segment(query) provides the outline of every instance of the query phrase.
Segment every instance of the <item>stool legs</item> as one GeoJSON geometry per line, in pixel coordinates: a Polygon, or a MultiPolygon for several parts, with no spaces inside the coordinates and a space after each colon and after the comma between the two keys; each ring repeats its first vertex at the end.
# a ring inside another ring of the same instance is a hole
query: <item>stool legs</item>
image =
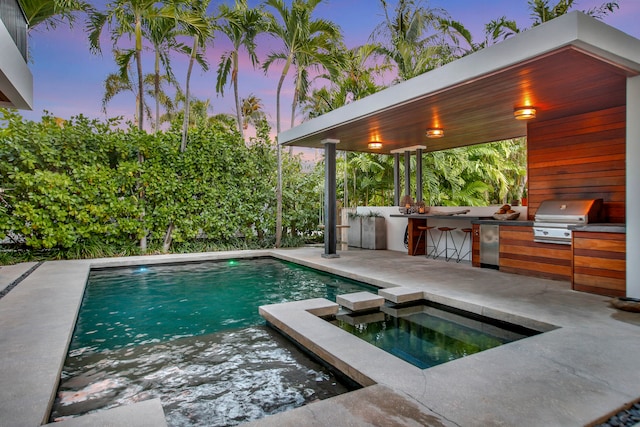
{"type": "Polygon", "coordinates": [[[445,239],[445,248],[434,256],[434,259],[441,256],[443,254],[445,255],[445,259],[447,262],[460,254],[455,244],[455,241],[451,232],[456,228],[444,227],[439,227],[438,230],[442,232],[439,237],[437,247],[439,247],[443,235],[445,239]],[[451,240],[453,247],[451,250],[448,246],[448,241],[451,240]],[[451,256],[449,256],[449,251],[452,250],[451,256]]]}
{"type": "Polygon", "coordinates": [[[431,230],[436,227],[427,227],[427,236],[425,236],[425,257],[428,258],[432,256],[433,256],[434,260],[437,256],[437,246],[431,230]],[[430,238],[431,242],[431,249],[429,252],[429,246],[428,242],[427,237],[430,238]]]}
{"type": "Polygon", "coordinates": [[[412,255],[415,255],[418,247],[419,247],[420,243],[421,240],[426,230],[426,228],[422,229],[424,228],[420,227],[420,233],[416,243],[413,249],[413,251],[412,255]]]}
{"type": "Polygon", "coordinates": [[[427,258],[431,256],[432,253],[436,251],[435,241],[431,232],[434,227],[432,226],[419,226],[420,233],[415,245],[413,249],[413,255],[415,255],[420,245],[420,243],[424,235],[425,243],[425,255],[427,258]],[[429,238],[431,241],[431,245],[429,245],[429,238]],[[431,251],[429,251],[429,247],[432,247],[431,251]]]}
{"type": "Polygon", "coordinates": [[[471,236],[472,230],[471,228],[464,228],[460,230],[464,233],[464,237],[458,253],[457,263],[458,263],[469,254],[471,253],[472,249],[472,240],[471,236]],[[469,248],[466,253],[462,254],[461,253],[467,240],[469,241],[469,248]]]}

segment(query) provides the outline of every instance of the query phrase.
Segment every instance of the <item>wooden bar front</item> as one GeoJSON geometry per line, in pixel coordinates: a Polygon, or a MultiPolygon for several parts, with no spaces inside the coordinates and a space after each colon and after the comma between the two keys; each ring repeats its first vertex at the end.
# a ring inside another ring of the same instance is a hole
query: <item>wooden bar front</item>
{"type": "Polygon", "coordinates": [[[408,255],[426,255],[426,245],[427,238],[426,231],[420,242],[418,246],[418,241],[420,233],[420,230],[418,230],[418,226],[427,226],[427,220],[426,215],[424,218],[408,217],[408,255]]]}

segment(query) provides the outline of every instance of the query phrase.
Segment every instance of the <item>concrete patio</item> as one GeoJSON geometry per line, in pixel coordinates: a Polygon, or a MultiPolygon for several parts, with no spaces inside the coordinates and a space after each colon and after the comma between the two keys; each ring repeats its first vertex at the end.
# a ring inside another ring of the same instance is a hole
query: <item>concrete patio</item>
{"type": "MultiPolygon", "coordinates": [[[[599,420],[640,397],[640,371],[637,360],[640,353],[640,314],[620,312],[608,306],[608,298],[572,291],[568,283],[537,279],[420,257],[411,257],[401,252],[356,250],[340,251],[340,259],[321,258],[322,248],[302,248],[287,250],[253,251],[93,260],[46,262],[0,300],[0,384],[0,426],[31,426],[45,424],[90,267],[205,260],[238,257],[272,256],[384,287],[402,286],[421,290],[430,300],[551,331],[426,370],[420,370],[362,342],[352,342],[341,336],[335,340],[332,327],[309,313],[302,302],[296,315],[307,316],[296,325],[297,333],[305,334],[318,353],[330,352],[334,363],[361,374],[370,380],[363,389],[250,423],[255,426],[322,425],[459,425],[463,426],[526,425],[580,426],[599,420]],[[324,327],[332,328],[323,336],[324,327]]],[[[75,419],[55,425],[127,425],[132,426],[163,425],[164,419],[160,404],[155,400],[75,419]]],[[[4,288],[32,265],[0,267],[0,288],[4,288]]]]}

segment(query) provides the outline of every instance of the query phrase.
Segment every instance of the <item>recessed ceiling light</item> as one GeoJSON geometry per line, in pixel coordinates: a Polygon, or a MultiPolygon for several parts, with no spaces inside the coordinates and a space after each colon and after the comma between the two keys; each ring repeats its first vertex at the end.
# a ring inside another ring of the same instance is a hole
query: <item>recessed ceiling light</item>
{"type": "Polygon", "coordinates": [[[426,136],[429,138],[440,138],[444,136],[444,130],[441,128],[428,128],[426,132],[426,136]]]}
{"type": "Polygon", "coordinates": [[[536,107],[526,106],[522,107],[518,107],[514,109],[514,115],[515,119],[520,120],[527,120],[536,118],[536,107]]]}

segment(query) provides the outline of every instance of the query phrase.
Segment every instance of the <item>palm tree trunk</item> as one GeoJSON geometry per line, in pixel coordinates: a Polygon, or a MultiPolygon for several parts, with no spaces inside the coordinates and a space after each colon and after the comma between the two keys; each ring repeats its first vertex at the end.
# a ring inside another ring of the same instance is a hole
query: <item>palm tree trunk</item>
{"type": "MultiPolygon", "coordinates": [[[[186,151],[187,145],[189,123],[190,105],[190,79],[197,50],[198,44],[198,37],[195,35],[188,67],[185,88],[185,102],[184,117],[180,153],[184,153],[186,151]]],[[[167,228],[163,242],[163,252],[168,252],[172,242],[172,233],[174,229],[174,223],[172,220],[167,228]]]]}
{"type": "MultiPolygon", "coordinates": [[[[142,49],[141,30],[141,21],[139,17],[136,20],[136,49],[135,53],[138,78],[138,94],[139,98],[138,105],[138,128],[141,132],[143,128],[144,101],[142,65],[141,53],[142,49]]],[[[147,231],[144,225],[145,217],[145,208],[144,204],[145,200],[145,194],[144,187],[140,181],[139,184],[139,199],[141,206],[140,220],[143,227],[143,235],[140,239],[140,251],[142,254],[146,253],[147,247],[147,231]]],[[[139,148],[138,153],[138,161],[141,166],[144,162],[144,156],[139,148]]]]}
{"type": "MultiPolygon", "coordinates": [[[[282,230],[282,189],[283,185],[282,174],[282,153],[280,145],[276,138],[277,170],[277,177],[276,200],[277,204],[276,219],[276,229],[275,231],[276,237],[275,245],[277,249],[281,246],[282,230]]],[[[280,124],[280,96],[283,83],[290,66],[292,59],[290,55],[286,63],[278,83],[277,90],[277,99],[276,103],[277,115],[277,134],[280,134],[281,125],[280,124]]]]}
{"type": "Polygon", "coordinates": [[[232,79],[234,90],[235,102],[236,106],[238,130],[244,142],[244,137],[242,117],[242,113],[239,96],[238,89],[238,58],[237,51],[233,51],[233,62],[232,79]]]}
{"type": "Polygon", "coordinates": [[[180,150],[182,152],[186,151],[189,122],[190,104],[190,79],[197,50],[198,44],[198,36],[194,36],[194,42],[191,53],[190,61],[188,66],[186,82],[185,89],[185,106],[183,126],[182,139],[180,150]]]}
{"type": "Polygon", "coordinates": [[[160,59],[159,53],[160,52],[156,51],[155,58],[154,83],[155,105],[155,120],[154,131],[157,133],[159,129],[159,122],[160,108],[159,104],[160,80],[160,63],[159,65],[160,59]]]}

